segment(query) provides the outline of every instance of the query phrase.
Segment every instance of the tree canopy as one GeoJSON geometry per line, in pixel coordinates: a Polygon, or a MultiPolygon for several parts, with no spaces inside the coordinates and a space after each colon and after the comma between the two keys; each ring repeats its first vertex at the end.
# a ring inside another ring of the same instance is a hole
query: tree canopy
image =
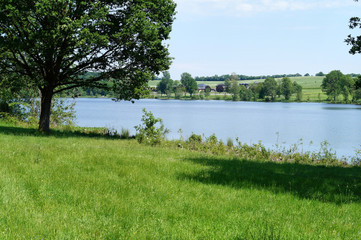
{"type": "Polygon", "coordinates": [[[153,74],[157,74],[169,68],[171,61],[167,47],[164,43],[169,37],[174,19],[176,4],[171,0],[112,0],[92,1],[70,0],[52,0],[22,1],[0,0],[0,80],[5,74],[11,80],[10,85],[16,85],[20,78],[29,87],[39,88],[41,94],[41,111],[39,123],[39,130],[48,131],[51,102],[54,94],[67,90],[83,86],[106,88],[112,87],[116,93],[118,99],[130,100],[141,96],[141,91],[153,74]],[[84,77],[88,71],[98,73],[89,77],[84,77]],[[112,85],[104,84],[104,80],[112,81],[112,85]]]}
{"type": "Polygon", "coordinates": [[[273,101],[274,101],[276,97],[277,87],[278,86],[276,80],[273,78],[267,78],[263,83],[265,93],[264,94],[265,96],[270,97],[270,100],[273,101]]]}
{"type": "Polygon", "coordinates": [[[291,78],[285,77],[283,79],[282,77],[281,84],[281,93],[283,96],[284,94],[285,100],[289,100],[293,92],[293,85],[290,79],[291,78]]]}
{"type": "Polygon", "coordinates": [[[192,96],[193,94],[198,88],[197,82],[195,80],[191,75],[191,74],[185,72],[181,74],[181,83],[185,88],[186,91],[192,96]]]}
{"type": "Polygon", "coordinates": [[[326,76],[323,80],[321,87],[324,92],[335,101],[337,97],[338,97],[342,90],[343,77],[344,79],[345,77],[345,76],[342,72],[338,70],[333,70],[335,71],[332,71],[328,74],[326,76]]]}
{"type": "MultiPolygon", "coordinates": [[[[361,53],[361,36],[358,36],[354,37],[350,33],[345,41],[348,45],[351,45],[349,52],[351,54],[361,53]]],[[[361,21],[360,17],[351,17],[349,23],[349,28],[352,29],[361,28],[361,21]]],[[[356,2],[358,2],[358,0],[353,0],[356,2]]]]}
{"type": "Polygon", "coordinates": [[[163,76],[157,87],[161,94],[166,94],[168,95],[171,91],[172,93],[174,82],[171,78],[169,71],[164,71],[163,74],[163,76]]]}

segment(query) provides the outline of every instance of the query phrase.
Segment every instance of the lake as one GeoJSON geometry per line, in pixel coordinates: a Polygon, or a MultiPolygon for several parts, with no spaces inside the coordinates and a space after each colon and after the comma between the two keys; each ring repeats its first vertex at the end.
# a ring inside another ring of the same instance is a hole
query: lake
{"type": "Polygon", "coordinates": [[[134,103],[122,101],[116,102],[109,99],[96,99],[78,98],[75,107],[78,125],[92,127],[106,127],[119,130],[123,127],[128,129],[135,135],[135,126],[141,123],[142,109],[145,108],[156,116],[162,118],[165,126],[172,131],[166,137],[172,139],[181,137],[177,130],[182,129],[184,138],[189,137],[192,133],[203,134],[207,137],[214,133],[219,138],[225,141],[230,137],[234,140],[238,137],[241,142],[251,144],[261,141],[267,148],[275,148],[276,144],[287,146],[294,144],[302,139],[304,150],[318,150],[321,142],[326,140],[339,156],[353,156],[355,150],[361,148],[361,106],[352,105],[314,103],[275,103],[216,101],[193,101],[145,99],[139,100],[134,103]]]}

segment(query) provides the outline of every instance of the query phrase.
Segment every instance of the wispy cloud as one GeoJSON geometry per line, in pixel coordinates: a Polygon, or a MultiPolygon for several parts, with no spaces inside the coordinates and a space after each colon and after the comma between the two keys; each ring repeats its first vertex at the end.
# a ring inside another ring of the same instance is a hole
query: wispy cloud
{"type": "Polygon", "coordinates": [[[178,11],[189,13],[205,15],[230,15],[241,16],[264,12],[287,11],[295,11],[326,8],[334,8],[346,6],[353,4],[356,4],[351,1],[343,0],[175,0],[178,5],[178,11]]]}

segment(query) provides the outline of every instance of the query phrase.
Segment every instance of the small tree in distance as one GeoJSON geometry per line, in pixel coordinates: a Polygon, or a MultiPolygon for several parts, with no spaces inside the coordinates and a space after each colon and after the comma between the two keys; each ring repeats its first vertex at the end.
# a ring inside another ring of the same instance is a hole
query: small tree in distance
{"type": "Polygon", "coordinates": [[[303,90],[302,86],[295,81],[293,83],[293,88],[292,86],[293,92],[294,93],[296,93],[296,100],[298,101],[302,101],[303,94],[302,93],[302,88],[303,90]]]}
{"type": "Polygon", "coordinates": [[[193,94],[198,88],[197,82],[195,80],[191,75],[191,74],[185,72],[181,74],[181,83],[185,88],[186,92],[187,92],[192,96],[193,94]]]}
{"type": "Polygon", "coordinates": [[[277,88],[278,86],[276,80],[273,78],[268,78],[263,82],[264,92],[264,96],[266,96],[270,97],[270,100],[273,101],[275,100],[277,92],[277,88]]]}
{"type": "Polygon", "coordinates": [[[328,74],[326,76],[323,80],[321,87],[323,92],[324,91],[327,95],[328,97],[333,99],[335,101],[340,94],[342,89],[341,83],[342,83],[344,76],[341,71],[337,70],[333,70],[335,71],[332,71],[328,74]]]}
{"type": "Polygon", "coordinates": [[[290,79],[291,78],[285,77],[283,79],[282,77],[281,84],[281,93],[285,98],[286,101],[290,100],[290,98],[293,92],[293,85],[290,79]]]}
{"type": "Polygon", "coordinates": [[[318,72],[320,73],[316,73],[315,76],[324,76],[326,75],[322,72],[318,72]]]}
{"type": "Polygon", "coordinates": [[[163,73],[163,77],[162,77],[160,82],[158,84],[158,89],[161,93],[162,94],[167,94],[168,98],[169,96],[169,94],[172,93],[173,89],[174,81],[171,79],[169,71],[164,71],[163,73]]]}

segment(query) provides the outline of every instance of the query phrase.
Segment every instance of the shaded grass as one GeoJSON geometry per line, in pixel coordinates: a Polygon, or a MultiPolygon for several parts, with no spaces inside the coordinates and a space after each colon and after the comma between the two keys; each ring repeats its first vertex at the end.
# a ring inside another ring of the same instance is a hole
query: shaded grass
{"type": "Polygon", "coordinates": [[[207,157],[188,159],[195,163],[212,167],[207,171],[188,176],[182,176],[188,178],[207,184],[215,184],[237,188],[248,188],[267,189],[276,193],[290,193],[302,199],[317,200],[323,202],[329,202],[337,204],[342,204],[355,202],[359,203],[361,200],[361,173],[360,168],[333,167],[305,165],[294,163],[282,163],[264,162],[234,159],[236,160],[207,158],[207,157]]]}
{"type": "Polygon", "coordinates": [[[360,204],[360,174],[358,168],[331,168],[292,164],[267,163],[233,159],[222,156],[217,157],[181,149],[169,149],[140,145],[134,140],[116,140],[99,137],[77,136],[70,133],[67,138],[54,135],[38,135],[30,130],[5,125],[0,122],[1,129],[0,136],[0,239],[166,239],[357,239],[361,237],[360,204]],[[349,191],[341,190],[344,186],[349,186],[349,191]]]}
{"type": "MultiPolygon", "coordinates": [[[[0,134],[8,135],[27,136],[41,136],[43,137],[48,135],[49,136],[61,138],[76,137],[104,138],[107,139],[118,139],[118,136],[112,134],[108,134],[108,129],[104,128],[100,128],[90,127],[86,128],[78,127],[65,127],[65,129],[57,128],[52,128],[49,133],[42,133],[34,127],[30,125],[25,124],[21,124],[21,126],[15,126],[4,122],[0,122],[0,134]]],[[[132,137],[128,135],[128,138],[132,137]]]]}

